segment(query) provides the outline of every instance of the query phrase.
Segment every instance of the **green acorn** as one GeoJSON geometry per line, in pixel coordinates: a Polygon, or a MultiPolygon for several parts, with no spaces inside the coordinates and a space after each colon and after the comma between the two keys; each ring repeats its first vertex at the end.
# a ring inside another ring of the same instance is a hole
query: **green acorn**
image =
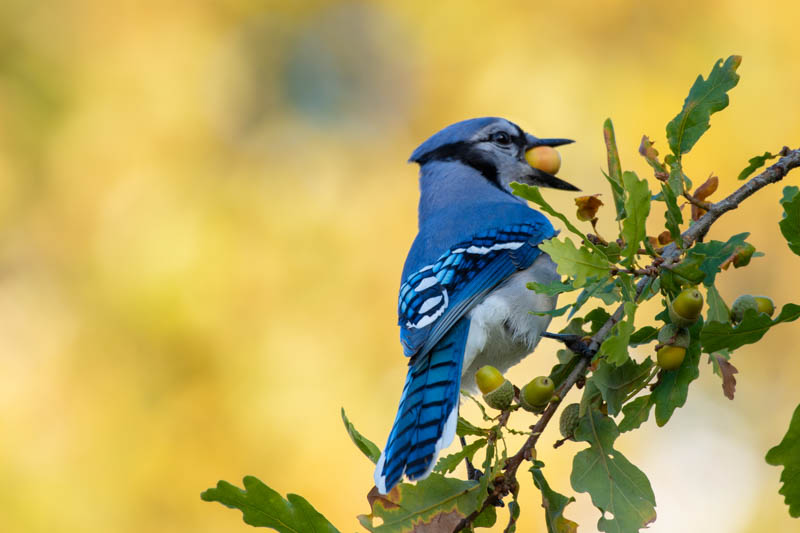
{"type": "Polygon", "coordinates": [[[522,388],[520,395],[520,404],[527,410],[533,412],[541,412],[553,398],[554,384],[552,380],[546,376],[538,376],[522,388]]]}
{"type": "Polygon", "coordinates": [[[688,327],[695,323],[700,316],[704,302],[702,294],[695,288],[690,287],[682,290],[671,302],[668,298],[668,312],[672,323],[679,327],[688,327]]]}
{"type": "Polygon", "coordinates": [[[659,367],[665,370],[676,370],[681,366],[686,354],[686,348],[678,346],[666,345],[662,345],[657,351],[657,363],[659,367]]]}
{"type": "Polygon", "coordinates": [[[514,397],[514,388],[512,384],[509,380],[505,379],[501,385],[493,390],[483,395],[483,398],[487,405],[498,410],[506,410],[511,404],[514,397]]]}
{"type": "Polygon", "coordinates": [[[687,328],[679,327],[673,324],[667,324],[662,327],[658,334],[658,340],[660,344],[667,345],[676,346],[684,348],[688,348],[691,340],[689,332],[687,328]]]}
{"type": "Polygon", "coordinates": [[[485,365],[478,370],[475,375],[475,380],[478,387],[483,394],[486,394],[496,389],[502,385],[505,379],[498,369],[490,365],[485,365]]]}
{"type": "Polygon", "coordinates": [[[561,412],[559,426],[562,437],[574,440],[574,432],[579,423],[580,417],[579,413],[580,409],[580,405],[577,403],[573,403],[566,406],[561,412]]]}
{"type": "Polygon", "coordinates": [[[764,296],[757,296],[754,297],[757,304],[757,308],[759,312],[765,313],[770,317],[774,314],[775,308],[774,302],[768,297],[764,296]]]}
{"type": "Polygon", "coordinates": [[[755,297],[751,295],[742,295],[735,300],[731,308],[731,315],[734,322],[740,322],[743,318],[746,311],[752,309],[758,312],[758,303],[755,297]]]}

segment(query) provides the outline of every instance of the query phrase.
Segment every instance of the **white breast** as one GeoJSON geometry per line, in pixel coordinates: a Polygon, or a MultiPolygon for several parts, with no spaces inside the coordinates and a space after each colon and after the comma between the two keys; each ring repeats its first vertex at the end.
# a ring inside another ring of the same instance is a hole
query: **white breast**
{"type": "Polygon", "coordinates": [[[526,287],[527,282],[549,283],[560,280],[555,263],[545,254],[541,254],[528,269],[515,273],[490,293],[468,313],[470,327],[466,345],[462,374],[462,388],[472,392],[476,391],[474,375],[479,368],[487,364],[495,367],[503,373],[534,350],[542,333],[550,323],[551,317],[531,314],[530,311],[549,311],[555,309],[557,297],[537,294],[526,287]]]}

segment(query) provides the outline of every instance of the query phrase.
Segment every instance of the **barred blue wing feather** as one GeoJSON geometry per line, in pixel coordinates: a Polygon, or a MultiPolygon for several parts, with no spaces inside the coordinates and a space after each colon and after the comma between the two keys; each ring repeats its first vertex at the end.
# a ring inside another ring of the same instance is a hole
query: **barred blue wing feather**
{"type": "Polygon", "coordinates": [[[540,253],[536,245],[555,234],[549,224],[535,223],[520,223],[481,232],[470,239],[452,246],[433,263],[410,275],[400,287],[398,312],[401,329],[401,340],[406,356],[423,353],[434,346],[454,323],[462,317],[474,302],[515,271],[527,268],[540,253]]]}

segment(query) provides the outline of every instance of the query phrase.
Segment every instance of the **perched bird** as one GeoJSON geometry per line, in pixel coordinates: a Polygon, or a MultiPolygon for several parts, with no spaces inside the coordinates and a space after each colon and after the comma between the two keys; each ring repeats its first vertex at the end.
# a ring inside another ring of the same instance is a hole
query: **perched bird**
{"type": "Polygon", "coordinates": [[[556,297],[537,294],[525,287],[528,282],[550,283],[559,279],[554,262],[537,247],[556,233],[548,219],[510,191],[512,181],[571,191],[579,189],[554,176],[532,167],[526,160],[526,151],[538,146],[557,146],[573,142],[567,139],[541,139],[526,133],[518,126],[502,118],[488,117],[457,122],[433,135],[413,152],[409,161],[420,164],[420,196],[417,233],[404,265],[398,308],[401,341],[406,356],[410,357],[409,368],[395,421],[374,473],[375,486],[384,495],[405,476],[411,480],[423,479],[431,472],[440,451],[452,443],[457,425],[460,388],[474,389],[474,371],[489,363],[503,372],[534,350],[551,317],[533,314],[529,312],[554,310],[556,297]]]}

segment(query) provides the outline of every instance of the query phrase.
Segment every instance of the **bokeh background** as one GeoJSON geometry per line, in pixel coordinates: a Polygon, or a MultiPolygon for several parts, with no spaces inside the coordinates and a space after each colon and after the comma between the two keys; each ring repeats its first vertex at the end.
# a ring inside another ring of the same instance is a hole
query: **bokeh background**
{"type": "MultiPolygon", "coordinates": [[[[222,478],[238,483],[246,473],[258,476],[279,491],[301,493],[344,532],[359,529],[354,515],[366,512],[373,467],[350,443],[339,418],[341,405],[364,434],[383,445],[392,421],[406,370],[396,325],[396,296],[403,259],[416,230],[417,168],[404,163],[415,146],[442,126],[465,118],[492,114],[509,118],[536,135],[573,137],[578,143],[564,148],[562,176],[590,193],[606,191],[601,123],[609,115],[615,122],[624,167],[649,174],[636,149],[644,132],[665,150],[664,125],[677,113],[697,73],[708,74],[715,59],[741,53],[741,83],[685,164],[695,180],[719,174],[722,193],[736,186],[735,177],[750,156],[800,140],[798,2],[688,1],[668,2],[435,2],[71,1],[1,0],[0,5],[0,530],[7,532],[186,532],[247,531],[238,512],[200,501],[199,493],[222,478]]],[[[723,398],[719,379],[704,362],[687,404],[663,430],[653,423],[618,440],[618,447],[649,475],[658,500],[656,532],[749,532],[798,530],[777,492],[780,469],[766,465],[762,457],[782,436],[799,397],[798,325],[788,323],[732,358],[740,371],[735,402],[723,398]]],[[[778,231],[780,187],[771,187],[725,218],[711,233],[719,239],[744,230],[767,256],[721,277],[722,294],[729,302],[740,293],[768,294],[780,304],[799,297],[798,258],[790,253],[778,231]]],[[[555,432],[547,432],[538,451],[552,486],[566,495],[574,442],[552,451],[555,432]]],[[[509,376],[519,384],[551,368],[557,345],[546,342],[509,376]]],[[[542,512],[533,484],[523,484],[520,531],[543,531],[542,512]]],[[[598,514],[584,493],[566,515],[593,531],[598,514]]],[[[554,191],[546,197],[571,212],[573,195],[554,191]]],[[[607,205],[600,226],[610,233],[614,225],[607,205]]]]}

